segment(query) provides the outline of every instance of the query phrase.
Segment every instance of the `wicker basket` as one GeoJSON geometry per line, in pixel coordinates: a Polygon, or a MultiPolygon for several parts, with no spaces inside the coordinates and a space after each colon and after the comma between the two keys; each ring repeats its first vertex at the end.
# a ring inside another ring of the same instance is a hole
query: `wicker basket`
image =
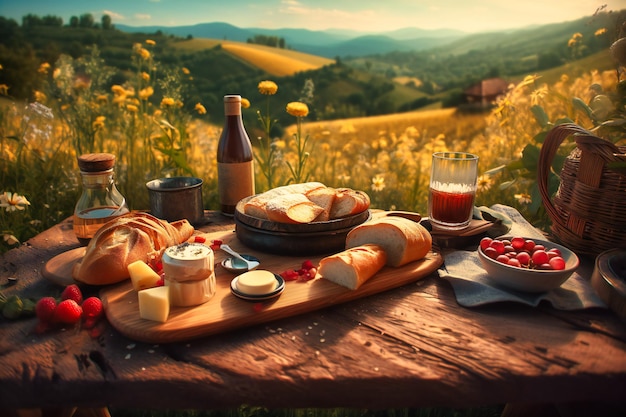
{"type": "Polygon", "coordinates": [[[616,248],[626,248],[626,173],[611,170],[606,167],[607,162],[626,161],[626,147],[619,147],[608,141],[596,136],[575,124],[564,124],[555,127],[549,132],[541,149],[538,165],[537,180],[543,203],[552,222],[552,233],[557,240],[580,255],[595,256],[606,250],[616,248]],[[561,143],[569,136],[574,136],[577,146],[567,158],[560,174],[561,182],[553,201],[547,189],[548,176],[554,157],[561,143]]]}

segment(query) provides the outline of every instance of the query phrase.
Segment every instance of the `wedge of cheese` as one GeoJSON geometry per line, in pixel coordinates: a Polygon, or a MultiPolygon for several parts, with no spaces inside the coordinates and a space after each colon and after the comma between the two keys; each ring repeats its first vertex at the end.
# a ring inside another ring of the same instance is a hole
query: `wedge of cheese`
{"type": "Polygon", "coordinates": [[[156,287],[161,277],[148,265],[143,260],[138,260],[128,265],[128,270],[134,290],[138,291],[149,288],[156,287]]]}
{"type": "Polygon", "coordinates": [[[140,317],[144,319],[156,321],[163,323],[166,322],[170,311],[170,307],[169,286],[161,286],[138,291],[139,311],[140,317]]]}

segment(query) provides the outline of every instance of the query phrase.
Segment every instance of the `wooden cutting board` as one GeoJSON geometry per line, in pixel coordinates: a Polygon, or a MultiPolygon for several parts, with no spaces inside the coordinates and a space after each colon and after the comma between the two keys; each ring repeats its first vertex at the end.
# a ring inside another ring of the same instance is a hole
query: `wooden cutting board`
{"type": "MultiPolygon", "coordinates": [[[[104,304],[107,317],[112,326],[127,337],[138,341],[150,343],[164,343],[185,341],[242,328],[304,313],[375,294],[419,280],[433,273],[444,261],[439,253],[429,253],[425,259],[411,263],[399,268],[386,267],[357,290],[351,290],[320,278],[306,282],[288,281],[283,293],[277,298],[262,302],[252,302],[239,299],[230,292],[230,282],[236,275],[224,269],[220,264],[228,255],[218,249],[215,253],[215,269],[217,288],[215,296],[204,304],[193,307],[172,307],[167,322],[161,323],[140,318],[137,293],[133,290],[130,281],[102,288],[99,294],[104,304]]],[[[287,257],[253,251],[241,245],[233,231],[222,231],[203,235],[209,242],[215,239],[219,239],[241,253],[253,255],[259,258],[261,262],[259,269],[280,273],[288,269],[299,269],[305,258],[287,257]]],[[[316,265],[322,257],[309,258],[316,265]]]]}

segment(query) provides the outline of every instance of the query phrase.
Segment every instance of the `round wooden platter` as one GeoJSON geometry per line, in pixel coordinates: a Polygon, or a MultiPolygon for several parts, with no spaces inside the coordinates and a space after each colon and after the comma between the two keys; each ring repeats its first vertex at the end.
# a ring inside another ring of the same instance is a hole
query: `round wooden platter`
{"type": "Polygon", "coordinates": [[[77,283],[72,277],[72,272],[74,265],[82,259],[85,253],[86,247],[80,247],[62,253],[49,260],[44,266],[41,272],[44,278],[60,286],[65,286],[77,283]]]}

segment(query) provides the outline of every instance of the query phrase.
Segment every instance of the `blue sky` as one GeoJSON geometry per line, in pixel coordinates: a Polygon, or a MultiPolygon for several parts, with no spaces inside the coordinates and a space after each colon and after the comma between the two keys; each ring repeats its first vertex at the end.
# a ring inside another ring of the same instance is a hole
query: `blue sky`
{"type": "Polygon", "coordinates": [[[391,0],[55,0],[0,0],[0,16],[14,19],[20,23],[23,16],[30,13],[41,16],[50,15],[61,16],[67,24],[70,17],[90,12],[98,22],[103,14],[110,14],[114,23],[136,26],[162,25],[168,27],[210,22],[224,22],[246,28],[304,28],[314,30],[337,29],[347,29],[365,32],[381,32],[408,27],[427,29],[451,28],[471,32],[516,28],[529,25],[568,21],[593,14],[595,10],[605,4],[608,10],[618,10],[626,8],[626,0],[391,0]]]}

